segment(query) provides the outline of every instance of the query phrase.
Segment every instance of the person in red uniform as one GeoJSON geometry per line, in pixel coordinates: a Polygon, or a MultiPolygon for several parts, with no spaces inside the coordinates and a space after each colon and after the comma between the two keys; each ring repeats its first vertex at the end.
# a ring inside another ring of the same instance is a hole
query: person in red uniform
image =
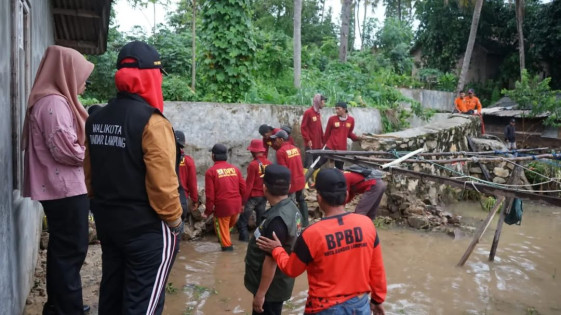
{"type": "MultiPolygon", "coordinates": [[[[353,133],[355,125],[354,118],[348,114],[347,103],[343,102],[336,103],[335,109],[336,115],[334,115],[329,118],[323,140],[326,145],[326,149],[331,150],[338,150],[347,151],[347,138],[349,138],[353,141],[360,141],[362,138],[353,133]]],[[[335,161],[335,167],[341,170],[343,169],[344,162],[340,161],[335,161]]],[[[320,161],[315,169],[322,165],[326,161],[320,161]]]]}
{"type": "Polygon", "coordinates": [[[292,127],[288,125],[284,125],[279,128],[283,130],[288,134],[288,138],[287,142],[294,146],[296,145],[292,136],[291,137],[292,127]]]}
{"type": "Polygon", "coordinates": [[[192,157],[184,153],[184,148],[186,144],[185,135],[181,130],[175,131],[176,141],[179,147],[179,158],[178,173],[180,184],[180,198],[186,200],[182,202],[182,207],[185,207],[183,213],[182,218],[185,221],[190,211],[194,211],[198,206],[198,194],[197,181],[196,168],[192,157]],[[183,204],[185,202],[185,206],[183,204]]]}
{"type": "Polygon", "coordinates": [[[264,174],[265,168],[272,163],[264,156],[265,150],[261,139],[253,139],[250,144],[247,150],[251,152],[253,159],[249,164],[247,169],[246,188],[243,200],[245,205],[243,213],[240,215],[237,226],[239,233],[239,241],[249,241],[248,223],[252,212],[255,211],[256,217],[256,225],[259,225],[262,216],[265,211],[267,201],[264,195],[263,186],[263,181],[262,177],[264,174]]]}
{"type": "Polygon", "coordinates": [[[343,173],[347,184],[347,197],[346,204],[352,201],[356,195],[363,194],[355,209],[354,213],[365,215],[373,220],[376,216],[378,207],[385,191],[387,187],[386,183],[380,179],[366,179],[365,176],[359,173],[347,170],[343,173]]]}
{"type": "MultiPolygon", "coordinates": [[[[322,149],[324,145],[323,136],[323,129],[321,121],[321,115],[320,111],[325,105],[327,98],[320,94],[316,94],[313,99],[313,105],[304,112],[301,125],[301,131],[305,146],[306,151],[314,149],[322,149]]],[[[306,153],[304,163],[304,167],[309,168],[316,157],[313,155],[306,153]]]]}
{"type": "Polygon", "coordinates": [[[272,146],[276,151],[276,156],[277,164],[287,167],[291,172],[291,185],[289,193],[291,198],[297,203],[302,216],[302,223],[304,227],[308,226],[308,213],[307,204],[302,190],[305,188],[305,179],[300,151],[297,147],[287,142],[288,134],[283,130],[279,130],[279,131],[269,137],[273,140],[272,146]]]}
{"type": "Polygon", "coordinates": [[[215,230],[221,244],[222,251],[233,251],[233,247],[230,236],[230,229],[235,225],[240,212],[242,212],[242,197],[245,193],[245,182],[241,173],[238,168],[226,162],[227,158],[227,147],[222,144],[215,144],[212,149],[212,158],[215,163],[205,174],[205,183],[206,209],[203,217],[206,217],[214,213],[214,222],[215,230]]]}
{"type": "Polygon", "coordinates": [[[272,142],[273,142],[270,138],[270,136],[280,130],[282,129],[278,128],[274,128],[271,126],[266,124],[262,124],[259,128],[259,130],[258,130],[260,134],[263,138],[263,144],[266,150],[265,152],[265,156],[268,157],[269,148],[272,146],[272,142]]]}
{"type": "Polygon", "coordinates": [[[386,278],[379,238],[373,222],[360,215],[346,212],[344,206],[347,195],[346,181],[341,171],[331,168],[322,170],[318,174],[316,184],[319,208],[326,215],[322,220],[306,228],[297,239],[291,254],[287,253],[273,233],[273,240],[262,236],[256,240],[259,248],[272,254],[280,270],[290,277],[296,277],[306,271],[308,279],[309,291],[304,314],[370,314],[370,309],[375,314],[384,314],[383,304],[387,291],[386,278]]]}

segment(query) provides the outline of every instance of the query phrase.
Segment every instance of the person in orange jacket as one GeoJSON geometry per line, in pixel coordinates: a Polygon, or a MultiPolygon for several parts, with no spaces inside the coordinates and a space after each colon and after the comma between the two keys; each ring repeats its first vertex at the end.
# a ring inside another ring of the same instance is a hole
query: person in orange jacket
{"type": "Polygon", "coordinates": [[[296,277],[306,271],[309,285],[308,296],[305,309],[305,314],[321,313],[330,314],[371,314],[380,315],[384,314],[383,304],[387,293],[387,285],[380,241],[374,224],[362,215],[346,212],[344,206],[347,195],[346,181],[341,170],[331,168],[320,170],[316,179],[317,199],[320,209],[325,215],[322,220],[311,225],[302,231],[295,243],[292,253],[288,254],[274,233],[273,240],[262,235],[257,240],[257,244],[261,250],[271,253],[279,269],[289,277],[296,277]]]}
{"type": "Polygon", "coordinates": [[[230,236],[230,229],[235,226],[239,215],[243,209],[243,204],[242,197],[245,194],[246,184],[240,170],[227,162],[227,147],[222,144],[215,144],[211,150],[214,164],[205,174],[205,184],[206,208],[203,218],[214,213],[214,222],[215,230],[222,247],[222,251],[233,251],[233,247],[230,236]]]}
{"type": "Polygon", "coordinates": [[[465,103],[465,93],[464,91],[460,91],[459,94],[459,96],[454,100],[455,108],[459,113],[463,113],[466,112],[465,103]]]}
{"type": "Polygon", "coordinates": [[[473,88],[468,90],[468,95],[464,100],[466,112],[464,113],[470,114],[474,114],[477,109],[477,115],[481,115],[482,106],[480,101],[478,97],[474,96],[474,92],[473,88]]]}

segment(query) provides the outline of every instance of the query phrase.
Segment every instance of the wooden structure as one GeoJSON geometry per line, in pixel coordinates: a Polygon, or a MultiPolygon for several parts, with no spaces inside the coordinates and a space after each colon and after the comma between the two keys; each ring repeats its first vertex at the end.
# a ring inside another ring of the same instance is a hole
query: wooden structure
{"type": "Polygon", "coordinates": [[[517,183],[522,171],[522,166],[516,165],[506,185],[500,186],[487,184],[484,180],[477,181],[472,178],[466,180],[435,175],[411,170],[394,166],[400,163],[430,163],[447,164],[461,162],[473,162],[483,166],[480,162],[517,162],[530,161],[538,159],[561,159],[561,154],[549,153],[535,154],[537,152],[547,151],[547,148],[517,150],[517,152],[532,152],[536,155],[517,157],[491,157],[490,155],[506,152],[487,151],[483,152],[413,152],[400,158],[395,159],[387,158],[397,153],[378,151],[341,151],[313,150],[309,153],[320,155],[330,159],[359,164],[370,167],[384,169],[389,166],[389,173],[418,178],[422,181],[430,181],[480,192],[493,195],[497,198],[495,205],[488,216],[477,230],[471,243],[457,265],[462,267],[488,227],[501,205],[503,206],[497,226],[489,257],[490,262],[494,260],[505,217],[510,211],[514,198],[526,199],[545,202],[555,206],[561,206],[561,198],[553,195],[540,194],[519,189],[510,188],[517,183]],[[380,158],[371,156],[385,156],[380,158]],[[462,155],[467,157],[457,157],[462,155]],[[437,159],[440,157],[445,159],[437,159]]]}

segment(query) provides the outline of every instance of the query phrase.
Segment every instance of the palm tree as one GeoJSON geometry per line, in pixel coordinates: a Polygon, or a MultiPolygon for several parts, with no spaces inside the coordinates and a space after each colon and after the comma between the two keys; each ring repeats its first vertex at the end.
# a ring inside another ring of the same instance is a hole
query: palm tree
{"type": "Polygon", "coordinates": [[[483,3],[483,0],[476,0],[475,5],[470,31],[470,32],[461,70],[456,91],[457,92],[461,91],[464,87],[466,78],[470,63],[473,50],[479,22],[482,7],[483,3]]]}
{"type": "Polygon", "coordinates": [[[352,6],[353,2],[352,0],[343,0],[343,3],[341,13],[341,24],[340,37],[339,58],[340,62],[346,62],[347,57],[348,45],[349,27],[351,15],[352,6]]]}
{"type": "Polygon", "coordinates": [[[525,61],[524,42],[523,27],[523,23],[525,12],[525,4],[524,0],[516,0],[515,3],[516,18],[517,28],[519,39],[519,55],[520,69],[521,79],[522,77],[522,73],[525,68],[525,61]]]}
{"type": "Polygon", "coordinates": [[[294,26],[293,43],[294,57],[293,55],[294,63],[294,86],[299,89],[301,86],[301,26],[302,4],[302,0],[294,0],[294,26]]]}

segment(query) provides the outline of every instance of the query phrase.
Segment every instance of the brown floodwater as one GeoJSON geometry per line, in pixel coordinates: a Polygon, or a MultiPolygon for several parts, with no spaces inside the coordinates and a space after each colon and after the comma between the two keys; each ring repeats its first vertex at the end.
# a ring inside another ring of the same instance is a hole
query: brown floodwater
{"type": "MultiPolygon", "coordinates": [[[[384,304],[387,314],[561,314],[561,208],[525,203],[522,226],[504,225],[495,261],[489,263],[488,256],[496,225],[496,217],[471,255],[464,267],[455,267],[471,240],[471,235],[455,239],[443,233],[422,232],[393,227],[379,229],[388,283],[388,295],[384,304]]],[[[208,237],[200,241],[183,242],[169,279],[176,292],[166,295],[164,314],[251,314],[252,296],[243,286],[244,260],[247,243],[234,241],[235,252],[222,253],[215,238],[208,237]]],[[[285,303],[283,314],[302,314],[307,292],[307,280],[305,274],[297,278],[291,300],[285,303]]],[[[447,208],[452,212],[479,222],[487,215],[478,204],[458,203],[447,208]]]]}

